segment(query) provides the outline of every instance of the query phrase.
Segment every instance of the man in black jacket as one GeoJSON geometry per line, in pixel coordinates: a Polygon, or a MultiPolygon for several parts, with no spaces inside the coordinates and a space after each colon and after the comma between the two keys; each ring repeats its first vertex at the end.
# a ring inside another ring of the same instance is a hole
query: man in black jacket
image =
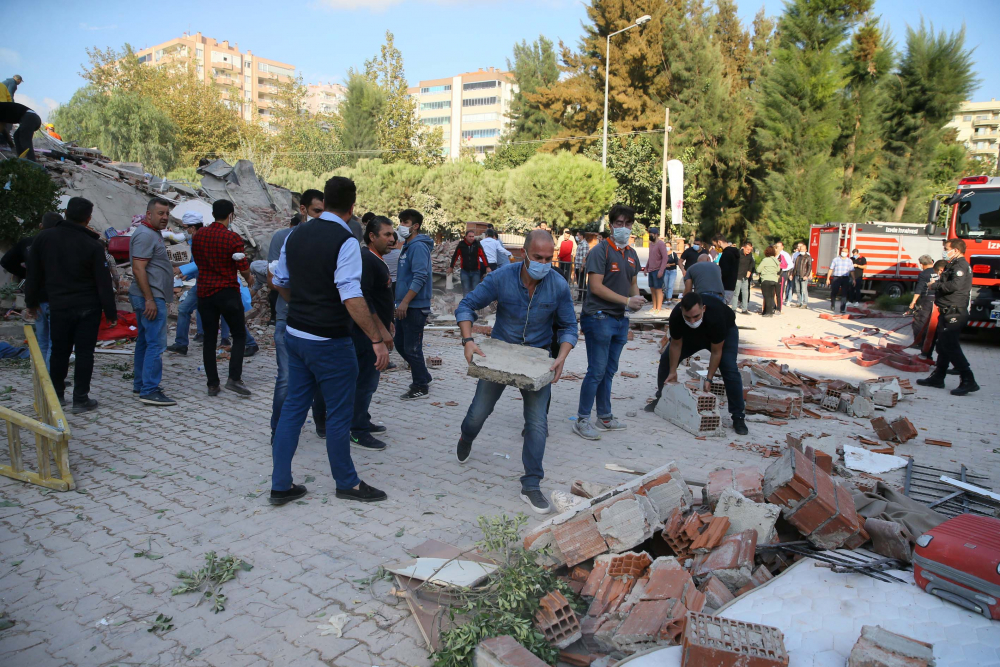
{"type": "Polygon", "coordinates": [[[461,260],[460,275],[464,296],[476,288],[480,282],[484,271],[489,274],[490,270],[483,248],[476,238],[474,231],[467,231],[463,240],[458,243],[452,257],[448,272],[452,273],[457,261],[461,260]]]}
{"type": "Polygon", "coordinates": [[[699,256],[703,254],[708,254],[707,248],[705,248],[703,243],[700,239],[696,239],[691,246],[684,250],[681,256],[681,260],[683,263],[685,272],[693,266],[697,261],[699,256]]]}
{"type": "Polygon", "coordinates": [[[114,290],[103,246],[96,233],[87,228],[93,209],[92,201],[79,197],[69,199],[66,211],[66,220],[52,228],[41,231],[35,239],[28,254],[27,277],[25,299],[30,312],[34,317],[45,293],[48,297],[51,325],[51,349],[50,374],[57,396],[63,400],[71,350],[75,348],[76,358],[72,413],[80,413],[95,409],[98,402],[88,397],[94,363],[94,351],[101,322],[102,310],[111,328],[118,324],[114,290]]]}
{"type": "Polygon", "coordinates": [[[753,245],[749,240],[744,243],[742,247],[737,270],[737,281],[730,306],[742,314],[749,314],[751,280],[755,267],[753,251],[753,245]]]}
{"type": "Polygon", "coordinates": [[[739,267],[741,252],[734,246],[722,235],[718,235],[713,240],[716,246],[722,249],[718,264],[721,272],[725,298],[726,303],[731,302],[739,275],[739,267]]]}

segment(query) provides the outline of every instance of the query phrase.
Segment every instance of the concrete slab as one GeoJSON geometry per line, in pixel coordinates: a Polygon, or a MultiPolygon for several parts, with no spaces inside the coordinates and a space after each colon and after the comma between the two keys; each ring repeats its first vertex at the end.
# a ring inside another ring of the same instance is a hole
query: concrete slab
{"type": "Polygon", "coordinates": [[[768,544],[773,540],[775,531],[774,527],[781,509],[778,505],[767,503],[758,503],[748,499],[738,492],[731,488],[727,488],[721,494],[714,513],[716,517],[727,517],[730,521],[730,525],[726,533],[727,536],[743,532],[748,529],[754,529],[757,533],[757,544],[768,544]]]}
{"type": "Polygon", "coordinates": [[[514,345],[494,339],[485,339],[477,342],[485,356],[474,355],[468,370],[469,376],[532,391],[540,390],[552,382],[554,374],[550,369],[553,362],[546,350],[525,346],[514,345]]]}

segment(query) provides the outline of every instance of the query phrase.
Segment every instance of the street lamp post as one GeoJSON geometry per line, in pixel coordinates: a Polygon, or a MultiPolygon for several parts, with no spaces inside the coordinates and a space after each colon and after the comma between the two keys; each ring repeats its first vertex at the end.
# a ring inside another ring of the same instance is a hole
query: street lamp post
{"type": "Polygon", "coordinates": [[[607,36],[606,49],[605,95],[604,102],[602,167],[606,170],[607,166],[608,125],[609,91],[609,74],[610,52],[610,39],[611,37],[641,25],[651,20],[651,15],[644,15],[628,26],[607,36]]]}

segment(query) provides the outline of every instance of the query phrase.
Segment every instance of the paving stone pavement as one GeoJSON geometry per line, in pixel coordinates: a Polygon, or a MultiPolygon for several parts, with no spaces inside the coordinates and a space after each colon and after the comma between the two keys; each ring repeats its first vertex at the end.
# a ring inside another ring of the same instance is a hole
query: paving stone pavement
{"type": "MultiPolygon", "coordinates": [[[[229,392],[208,399],[197,345],[188,357],[165,356],[163,387],[180,405],[169,408],[145,407],[130,395],[130,383],[109,365],[130,358],[99,354],[92,395],[102,402],[97,413],[69,417],[73,430],[70,460],[79,490],[61,494],[0,477],[0,498],[17,504],[0,508],[0,606],[17,624],[0,634],[0,663],[8,667],[62,665],[335,665],[342,667],[429,665],[420,635],[403,602],[389,595],[390,581],[368,582],[380,564],[407,557],[407,550],[429,538],[466,546],[477,539],[476,516],[528,510],[519,498],[521,401],[514,389],[505,393],[474,447],[470,462],[462,467],[453,458],[458,429],[474,389],[456,337],[428,331],[425,352],[443,357],[427,400],[403,403],[397,398],[408,386],[408,371],[384,373],[371,413],[388,427],[386,452],[352,452],[361,477],[390,494],[385,504],[359,505],[336,500],[324,447],[307,422],[293,468],[297,482],[313,477],[303,503],[274,508],[266,503],[270,475],[269,418],[275,363],[272,349],[247,360],[244,378],[255,394],[248,401],[229,392]],[[240,556],[255,566],[222,587],[229,600],[217,615],[191,595],[171,596],[178,571],[196,569],[207,551],[240,556]],[[350,614],[342,637],[321,636],[318,627],[336,613],[350,614]],[[174,630],[161,635],[147,632],[158,612],[173,617],[174,630]],[[155,560],[134,555],[144,550],[163,557],[155,560]]],[[[642,409],[655,388],[658,334],[645,333],[626,346],[620,370],[638,373],[639,378],[615,378],[613,410],[629,428],[588,443],[570,432],[581,383],[564,379],[553,389],[543,490],[566,490],[575,478],[611,484],[627,479],[603,467],[608,462],[644,470],[675,460],[688,478],[701,479],[720,465],[768,465],[758,454],[729,447],[732,442],[784,443],[786,432],[809,429],[847,438],[873,432],[865,419],[793,420],[785,427],[752,422],[750,437],[699,440],[642,409]]],[[[999,425],[995,405],[1000,349],[995,338],[965,344],[984,390],[962,399],[923,388],[888,414],[907,414],[922,436],[897,449],[924,464],[956,469],[961,463],[1000,482],[999,425]],[[923,445],[924,436],[952,440],[952,449],[923,445]]],[[[887,331],[905,320],[824,321],[814,312],[787,309],[780,317],[739,316],[745,343],[775,349],[782,335],[856,335],[867,325],[887,331]]],[[[788,362],[807,373],[856,381],[896,371],[883,366],[863,368],[848,361],[788,362]]],[[[14,386],[13,407],[30,414],[30,374],[4,367],[0,384],[14,386]]],[[[567,361],[566,371],[585,373],[587,360],[582,345],[567,361]]],[[[886,340],[908,343],[908,326],[886,340]]]]}

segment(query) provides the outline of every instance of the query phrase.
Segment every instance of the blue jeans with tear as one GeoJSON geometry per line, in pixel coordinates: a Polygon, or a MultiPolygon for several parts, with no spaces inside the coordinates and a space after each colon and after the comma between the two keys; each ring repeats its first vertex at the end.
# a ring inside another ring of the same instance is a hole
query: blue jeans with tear
{"type": "MultiPolygon", "coordinates": [[[[544,474],[542,463],[545,449],[547,434],[547,415],[551,384],[537,391],[520,390],[523,401],[523,410],[525,421],[525,433],[522,451],[522,463],[524,467],[524,474],[520,479],[523,491],[539,490],[544,474]]],[[[462,439],[471,444],[479,434],[486,420],[494,410],[495,405],[505,390],[506,385],[479,379],[475,395],[461,426],[462,439]]]]}
{"type": "Polygon", "coordinates": [[[596,398],[597,417],[606,419],[612,417],[611,396],[612,378],[617,371],[621,353],[627,342],[629,320],[627,316],[615,317],[600,311],[592,315],[581,316],[580,326],[585,338],[588,367],[586,375],[581,385],[578,413],[578,419],[589,419],[596,398]]]}

